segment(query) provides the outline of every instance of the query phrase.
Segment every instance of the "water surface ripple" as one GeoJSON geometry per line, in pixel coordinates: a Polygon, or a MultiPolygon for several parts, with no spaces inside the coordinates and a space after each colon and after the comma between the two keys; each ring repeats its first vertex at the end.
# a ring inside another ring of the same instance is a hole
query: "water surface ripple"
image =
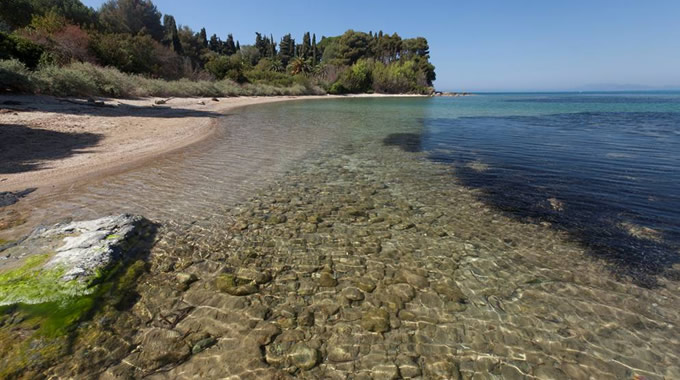
{"type": "Polygon", "coordinates": [[[680,286],[677,263],[679,142],[677,101],[667,94],[645,96],[665,101],[617,100],[604,100],[594,95],[493,95],[448,99],[351,99],[283,103],[246,108],[224,119],[223,128],[211,143],[198,146],[144,168],[108,178],[58,198],[45,200],[34,212],[49,220],[65,216],[88,217],[122,210],[145,214],[164,224],[150,256],[150,271],[141,278],[135,305],[83,324],[68,359],[47,371],[53,377],[156,378],[282,378],[289,375],[305,378],[580,379],[680,379],[680,286]]]}

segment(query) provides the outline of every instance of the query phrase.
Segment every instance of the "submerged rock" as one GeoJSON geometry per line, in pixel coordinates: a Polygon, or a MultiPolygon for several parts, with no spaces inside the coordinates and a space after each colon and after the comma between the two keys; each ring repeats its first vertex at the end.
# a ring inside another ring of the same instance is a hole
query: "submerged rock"
{"type": "Polygon", "coordinates": [[[258,288],[256,284],[252,281],[245,279],[237,277],[231,274],[220,274],[215,280],[215,284],[218,290],[236,296],[243,296],[252,294],[257,292],[258,288]]]}
{"type": "Polygon", "coordinates": [[[64,298],[87,294],[94,290],[91,284],[118,263],[124,262],[133,256],[137,245],[149,231],[150,224],[141,217],[125,214],[117,216],[111,216],[89,221],[63,223],[48,227],[39,228],[18,243],[5,249],[3,253],[20,260],[14,268],[0,273],[0,306],[19,303],[32,304],[56,301],[64,298]]]}

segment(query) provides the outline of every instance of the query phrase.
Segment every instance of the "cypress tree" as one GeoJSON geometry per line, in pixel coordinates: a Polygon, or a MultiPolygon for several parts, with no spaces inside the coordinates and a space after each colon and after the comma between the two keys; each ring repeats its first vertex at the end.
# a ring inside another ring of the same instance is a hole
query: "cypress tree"
{"type": "Polygon", "coordinates": [[[174,17],[170,15],[164,15],[163,27],[164,29],[164,36],[162,40],[163,44],[169,47],[174,51],[179,54],[183,54],[182,46],[180,41],[176,24],[174,17]]]}
{"type": "Polygon", "coordinates": [[[301,45],[301,49],[300,54],[298,54],[301,58],[305,59],[309,58],[312,54],[312,48],[311,43],[310,32],[306,32],[303,37],[303,41],[301,45]]]}
{"type": "Polygon", "coordinates": [[[274,35],[270,34],[269,43],[270,41],[270,46],[269,57],[274,58],[277,54],[276,48],[276,44],[274,41],[273,36],[274,35]]]}
{"type": "Polygon", "coordinates": [[[208,43],[206,29],[202,27],[199,33],[199,39],[203,47],[206,48],[208,47],[208,43]]]}
{"type": "Polygon", "coordinates": [[[217,53],[221,53],[222,51],[222,42],[216,34],[213,34],[210,38],[208,45],[210,50],[217,53]]]}
{"type": "Polygon", "coordinates": [[[312,61],[313,65],[316,65],[317,63],[317,57],[318,51],[317,49],[316,38],[315,34],[313,34],[312,41],[312,61]]]}
{"type": "Polygon", "coordinates": [[[227,39],[224,45],[225,49],[224,53],[227,55],[231,55],[235,53],[237,49],[236,48],[232,34],[228,34],[227,39]]]}
{"type": "Polygon", "coordinates": [[[287,34],[283,36],[279,45],[279,56],[281,61],[284,66],[287,66],[289,62],[293,57],[295,53],[295,42],[293,38],[292,38],[290,34],[287,34]]]}

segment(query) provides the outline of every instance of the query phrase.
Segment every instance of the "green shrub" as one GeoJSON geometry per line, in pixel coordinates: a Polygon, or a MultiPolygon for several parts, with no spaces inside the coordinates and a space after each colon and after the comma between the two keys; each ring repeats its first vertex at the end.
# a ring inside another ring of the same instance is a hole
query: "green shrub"
{"type": "Polygon", "coordinates": [[[373,78],[372,71],[374,65],[372,61],[364,60],[359,60],[348,69],[341,74],[337,82],[332,85],[329,91],[334,94],[353,93],[363,93],[372,89],[372,84],[373,78]]]}
{"type": "Polygon", "coordinates": [[[41,46],[36,44],[29,40],[14,34],[9,34],[0,32],[0,59],[17,59],[24,63],[28,68],[35,68],[39,63],[44,50],[41,46]]]}
{"type": "Polygon", "coordinates": [[[126,74],[113,67],[102,67],[88,63],[74,63],[62,67],[52,64],[42,65],[34,72],[29,71],[24,64],[17,60],[0,60],[0,88],[16,92],[32,92],[60,96],[99,96],[122,97],[155,96],[170,97],[189,97],[200,96],[207,97],[256,95],[260,96],[287,95],[324,94],[323,90],[302,76],[293,78],[289,85],[279,86],[265,83],[247,84],[241,85],[227,78],[219,81],[198,80],[194,81],[188,79],[172,80],[156,79],[134,74],[126,74]]]}
{"type": "Polygon", "coordinates": [[[228,78],[239,83],[245,83],[247,80],[243,73],[243,64],[239,58],[235,56],[218,56],[211,59],[205,66],[206,70],[220,80],[226,78],[228,78]]]}
{"type": "Polygon", "coordinates": [[[100,93],[95,80],[90,73],[72,65],[61,67],[53,65],[40,67],[35,73],[39,87],[41,93],[49,94],[59,96],[87,96],[96,95],[100,93]]]}
{"type": "Polygon", "coordinates": [[[24,92],[30,92],[34,91],[34,87],[30,72],[23,63],[16,59],[9,60],[0,60],[0,91],[11,91],[23,93],[24,92]]]}

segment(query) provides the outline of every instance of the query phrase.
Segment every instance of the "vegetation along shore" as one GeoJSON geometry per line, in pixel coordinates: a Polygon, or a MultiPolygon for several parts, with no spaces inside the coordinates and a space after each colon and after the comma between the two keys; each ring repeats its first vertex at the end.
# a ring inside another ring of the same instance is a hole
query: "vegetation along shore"
{"type": "Polygon", "coordinates": [[[209,96],[341,94],[350,93],[409,93],[430,94],[436,75],[429,58],[429,46],[425,37],[403,38],[395,33],[348,31],[339,36],[321,36],[308,32],[297,42],[290,33],[277,39],[271,34],[257,33],[252,44],[242,44],[229,34],[223,39],[215,34],[209,35],[205,28],[197,32],[186,26],[178,25],[173,16],[161,13],[151,1],[113,0],[106,2],[96,11],[77,0],[59,1],[18,0],[1,2],[0,7],[0,91],[46,94],[60,96],[99,96],[122,97],[151,96],[209,96]]]}

